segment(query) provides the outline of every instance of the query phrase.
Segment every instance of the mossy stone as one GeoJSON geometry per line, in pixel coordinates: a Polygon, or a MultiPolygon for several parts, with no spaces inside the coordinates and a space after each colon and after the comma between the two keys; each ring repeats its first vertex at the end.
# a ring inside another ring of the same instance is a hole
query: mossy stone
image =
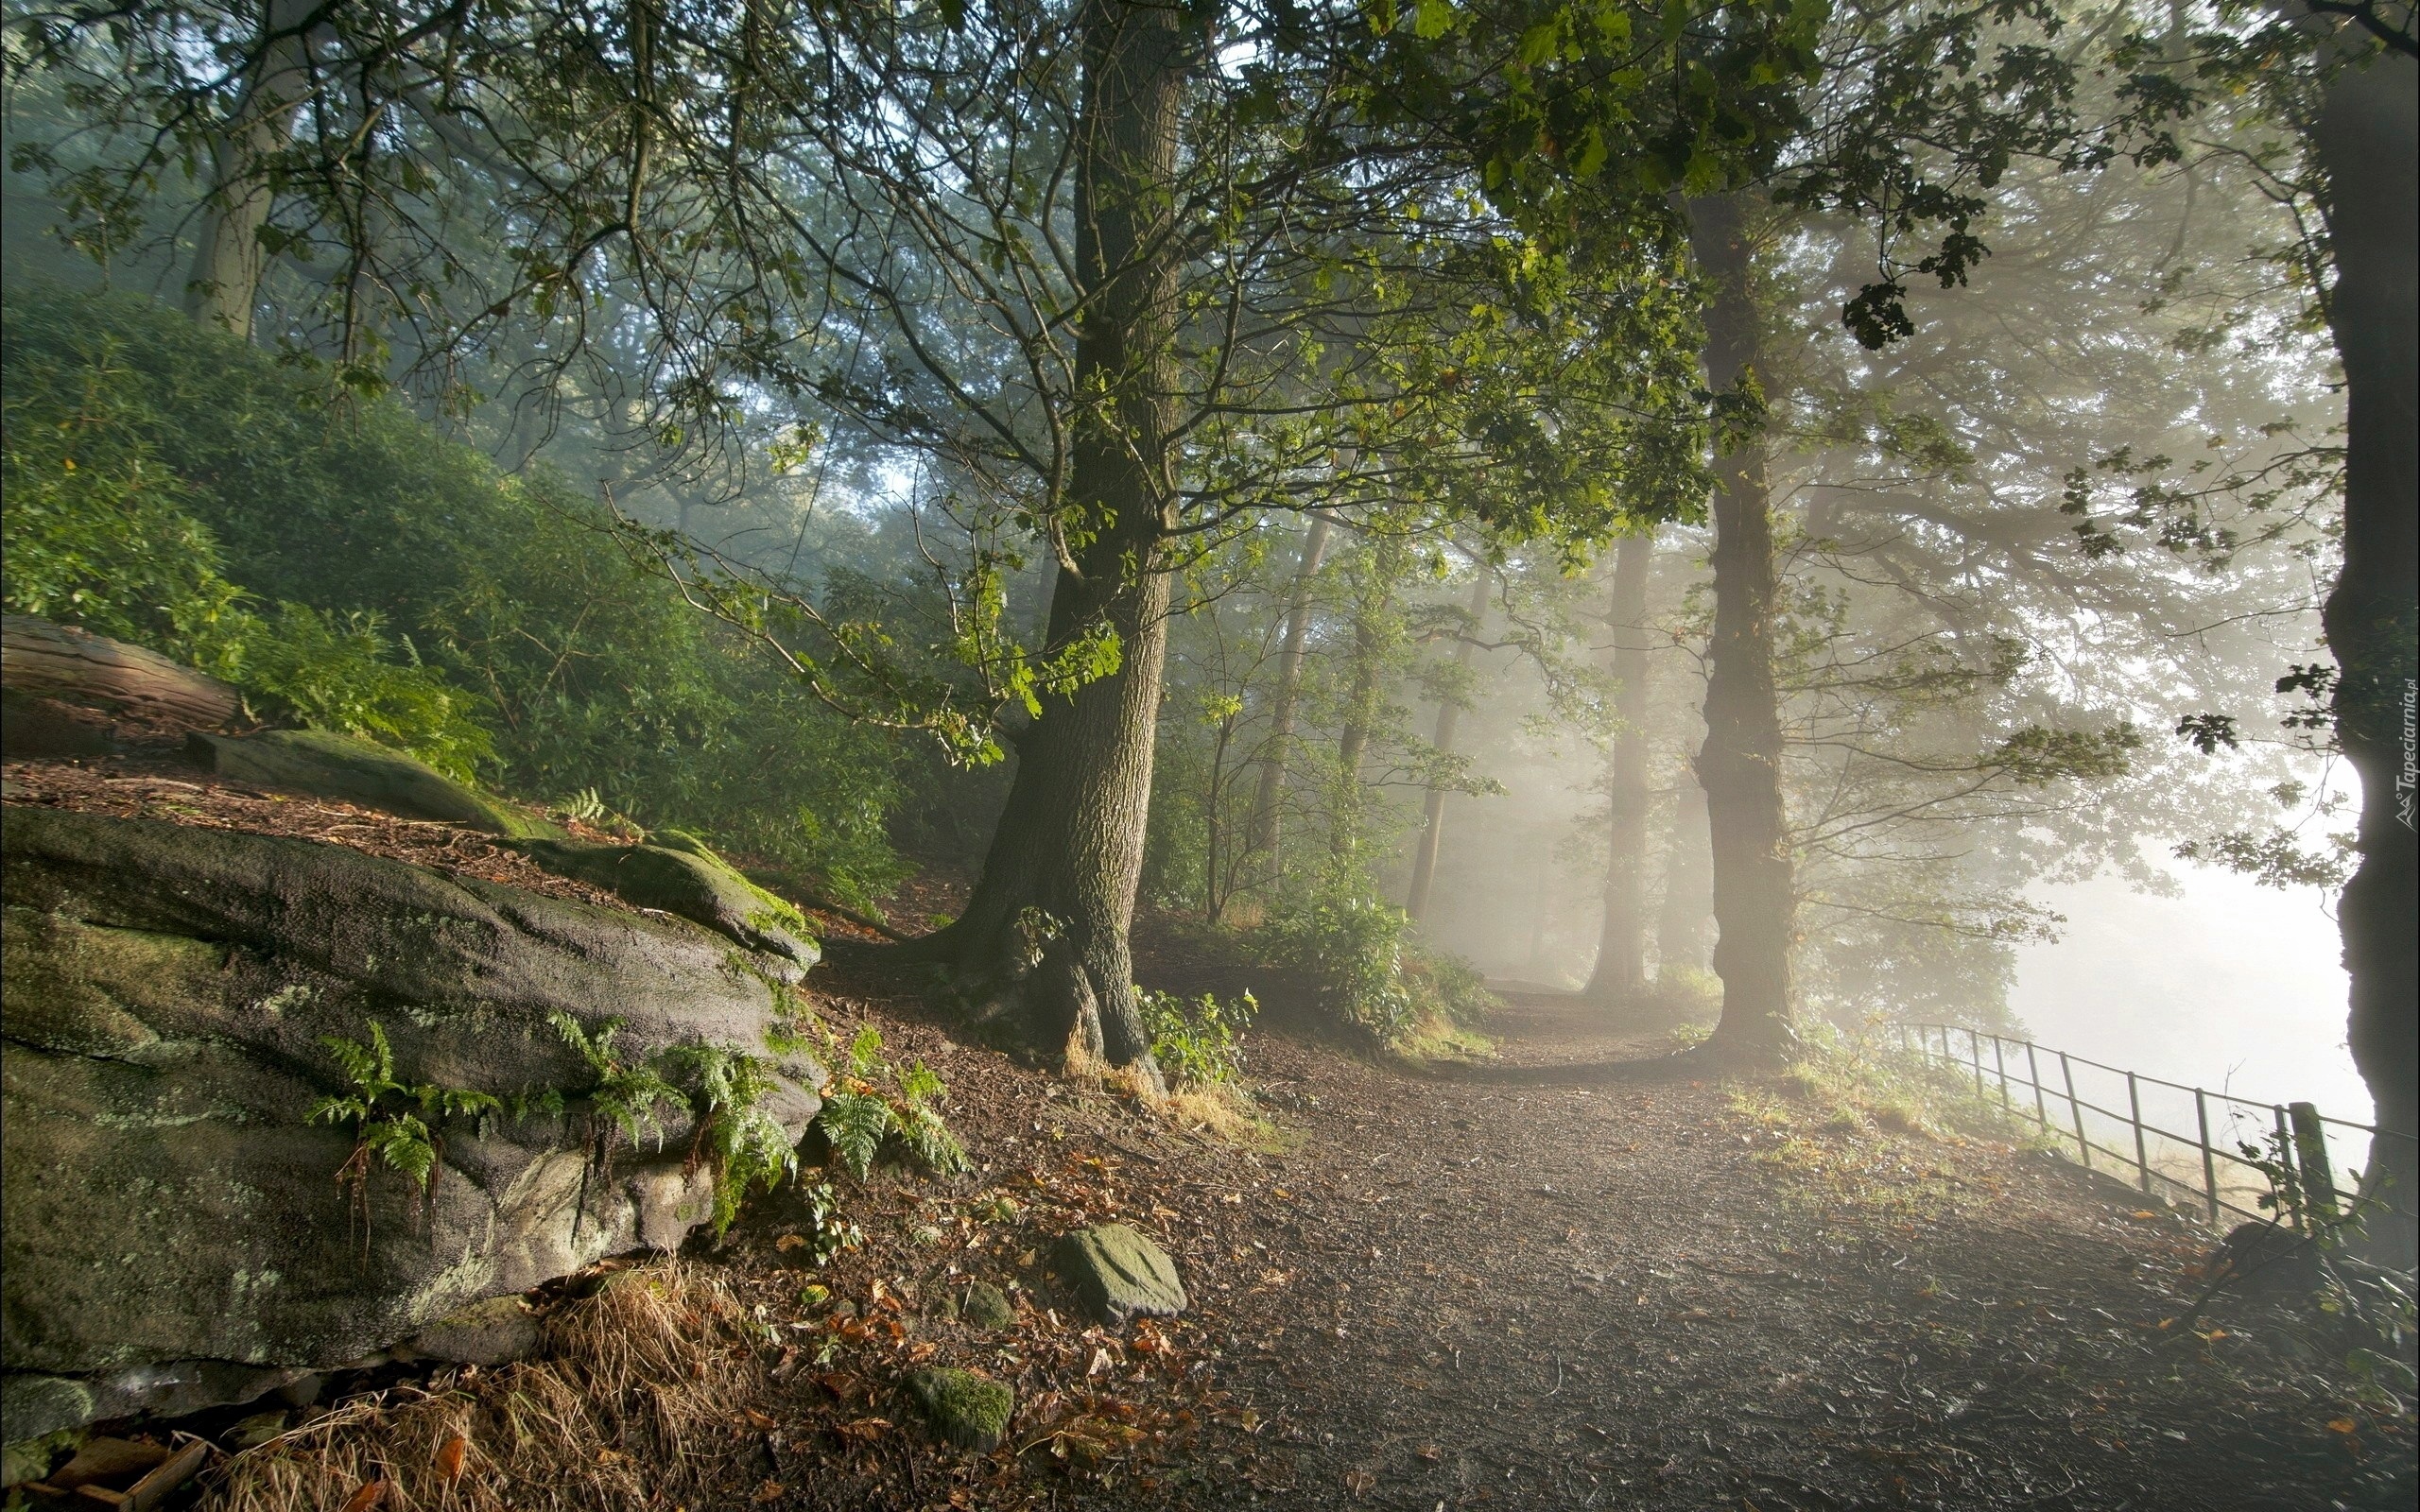
{"type": "Polygon", "coordinates": [[[456,823],[515,839],[562,833],[553,827],[511,810],[407,755],[334,731],[269,730],[240,737],[198,732],[188,737],[188,753],[215,772],[233,781],[284,788],[353,802],[403,816],[456,823]]]}
{"type": "Polygon", "coordinates": [[[609,889],[633,906],[657,909],[705,926],[748,948],[785,959],[800,972],[820,960],[820,950],[806,934],[803,917],[790,905],[755,885],[693,836],[667,830],[648,843],[631,845],[596,844],[559,838],[535,838],[520,847],[527,856],[551,871],[609,889]]]}
{"type": "Polygon", "coordinates": [[[1112,1326],[1122,1326],[1135,1316],[1170,1316],[1182,1312],[1189,1304],[1172,1259],[1150,1239],[1125,1224],[1106,1224],[1065,1234],[1052,1254],[1051,1270],[1093,1316],[1112,1326]]]}
{"type": "Polygon", "coordinates": [[[1013,1390],[1006,1383],[962,1368],[941,1368],[916,1371],[908,1378],[908,1386],[936,1434],[947,1442],[965,1449],[985,1452],[996,1446],[1003,1435],[1014,1403],[1013,1390]]]}
{"type": "Polygon", "coordinates": [[[1015,1310],[1000,1288],[989,1282],[977,1280],[969,1286],[962,1304],[960,1314],[964,1322],[973,1327],[989,1330],[1006,1329],[1014,1326],[1016,1319],[1015,1310]]]}

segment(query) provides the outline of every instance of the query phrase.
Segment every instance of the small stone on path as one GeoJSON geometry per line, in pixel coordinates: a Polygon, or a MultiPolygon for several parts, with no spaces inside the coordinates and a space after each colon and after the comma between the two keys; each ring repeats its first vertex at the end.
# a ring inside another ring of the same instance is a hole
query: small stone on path
{"type": "Polygon", "coordinates": [[[917,1370],[907,1379],[907,1385],[937,1435],[947,1442],[971,1451],[987,1452],[998,1445],[1013,1407],[1014,1394],[1008,1384],[972,1371],[955,1368],[917,1370]]]}
{"type": "Polygon", "coordinates": [[[1189,1303],[1172,1260],[1150,1239],[1125,1224],[1111,1224],[1072,1231],[1062,1239],[1053,1253],[1051,1270],[1095,1317],[1113,1326],[1122,1326],[1135,1316],[1171,1316],[1183,1312],[1189,1303]]]}

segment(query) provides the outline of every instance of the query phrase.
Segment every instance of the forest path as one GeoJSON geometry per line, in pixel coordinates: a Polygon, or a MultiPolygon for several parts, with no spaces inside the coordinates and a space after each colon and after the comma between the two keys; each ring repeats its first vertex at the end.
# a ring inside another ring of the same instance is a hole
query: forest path
{"type": "MultiPolygon", "coordinates": [[[[1820,1125],[1831,1113],[1757,1088],[1683,1080],[1596,1087],[1417,1080],[1292,1040],[1256,1038],[1253,1074],[1300,1142],[1272,1172],[1242,1261],[1207,1286],[1200,1321],[1233,1340],[1219,1383],[1262,1418],[1257,1431],[1199,1467],[1211,1505],[1433,1507],[2316,1507],[2409,1504],[2409,1469],[2365,1468],[2325,1406],[2223,1342],[2163,1348],[2159,1321],[2181,1314],[2205,1241],[2108,1184],[2007,1144],[1820,1125]]],[[[1521,996],[1493,1024],[1508,1067],[1577,1067],[1661,1053],[1663,1042],[1614,1033],[1576,1000],[1521,996]]]]}

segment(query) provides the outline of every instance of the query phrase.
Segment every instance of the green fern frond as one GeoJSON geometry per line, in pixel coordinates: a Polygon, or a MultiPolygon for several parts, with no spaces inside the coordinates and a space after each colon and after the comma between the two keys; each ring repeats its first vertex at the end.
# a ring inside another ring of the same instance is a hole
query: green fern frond
{"type": "Polygon", "coordinates": [[[836,1159],[861,1179],[867,1176],[883,1141],[892,1130],[895,1117],[889,1102],[880,1096],[837,1091],[827,1093],[819,1119],[836,1159]]]}

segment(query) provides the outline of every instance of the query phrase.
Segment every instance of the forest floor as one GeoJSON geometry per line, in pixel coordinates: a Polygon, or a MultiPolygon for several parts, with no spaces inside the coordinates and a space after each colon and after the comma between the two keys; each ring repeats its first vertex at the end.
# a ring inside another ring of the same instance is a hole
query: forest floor
{"type": "MultiPolygon", "coordinates": [[[[1118,1093],[954,1038],[930,979],[860,950],[832,922],[839,957],[810,978],[817,1009],[844,1039],[870,1022],[895,1060],[925,1059],[948,1080],[947,1112],[977,1167],[948,1181],[883,1164],[865,1182],[828,1173],[838,1218],[818,1218],[805,1187],[757,1201],[726,1239],[658,1266],[680,1297],[718,1297],[735,1344],[635,1390],[699,1403],[679,1474],[644,1469],[597,1504],[813,1508],[2392,1508],[2413,1504],[2412,1420],[2359,1387],[2317,1328],[2275,1308],[2224,1296],[2195,1313],[2214,1236],[2124,1187],[2045,1155],[1968,1110],[1917,1115],[1784,1077],[1739,1082],[1628,1066],[1669,1049],[1662,1037],[1618,1033],[1572,999],[1516,995],[1491,1024],[1497,1061],[1418,1068],[1286,1029],[1284,984],[1257,982],[1272,1009],[1248,1041],[1247,1087],[1266,1122],[1238,1141],[1184,1125],[1118,1093]],[[1111,1218],[1146,1229],[1176,1258],[1193,1302],[1183,1317],[1107,1332],[1073,1317],[1045,1273],[1050,1242],[1068,1228],[1111,1218]],[[1012,1382],[1019,1397],[1006,1443],[985,1455],[933,1443],[902,1388],[911,1367],[954,1363],[1012,1382]],[[977,1329],[953,1305],[976,1279],[1008,1289],[1014,1324],[977,1329]],[[862,1241],[816,1265],[814,1238],[853,1223],[862,1241]]],[[[306,834],[502,881],[526,882],[518,855],[433,827],[131,770],[84,778],[11,763],[8,799],[306,834]]],[[[516,1366],[495,1373],[333,1382],[346,1434],[377,1433],[380,1408],[511,1392],[516,1366]]],[[[1234,991],[1255,977],[1163,927],[1138,936],[1138,975],[1163,989],[1234,991]]],[[[554,1479],[463,1505],[588,1505],[593,1499],[554,1479]]],[[[399,1448],[371,1443],[352,1465],[393,1463],[399,1448]]],[[[577,1285],[553,1290],[558,1310],[582,1308],[577,1285]]]]}
{"type": "MultiPolygon", "coordinates": [[[[2410,1506],[2413,1489],[2410,1419],[2366,1409],[2315,1360],[2287,1316],[2227,1300],[2188,1320],[2212,1236],[2118,1185],[2003,1139],[1860,1125],[1776,1083],[1612,1080],[1602,1068],[1668,1048],[1614,1033],[1572,1000],[1516,998],[1495,1022],[1503,1065],[1421,1075],[1284,1034],[1254,1035],[1249,1078],[1279,1138],[1259,1151],[1203,1142],[1123,1101],[947,1041],[910,987],[872,973],[825,985],[953,1078],[953,1117],[1023,1212],[1005,1226],[965,1221],[966,1203],[908,1180],[849,1204],[873,1239],[819,1274],[881,1316],[880,1295],[901,1297],[902,1336],[854,1341],[778,1418],[796,1424],[760,1487],[769,1502],[815,1507],[1086,1506],[1846,1508],[1850,1507],[2299,1508],[2410,1506]],[[1111,1215],[1150,1229],[1177,1257],[1196,1302],[1184,1318],[1123,1340],[1061,1319],[1035,1257],[1049,1233],[1111,1215]],[[883,1379],[923,1349],[1018,1380],[1022,1406],[1008,1448],[978,1458],[843,1432],[880,1405],[883,1379]],[[916,1301],[979,1275],[1020,1284],[1020,1325],[1009,1338],[972,1339],[916,1301]]],[[[735,1232],[729,1258],[760,1277],[785,1222],[772,1209],[735,1232]]]]}

